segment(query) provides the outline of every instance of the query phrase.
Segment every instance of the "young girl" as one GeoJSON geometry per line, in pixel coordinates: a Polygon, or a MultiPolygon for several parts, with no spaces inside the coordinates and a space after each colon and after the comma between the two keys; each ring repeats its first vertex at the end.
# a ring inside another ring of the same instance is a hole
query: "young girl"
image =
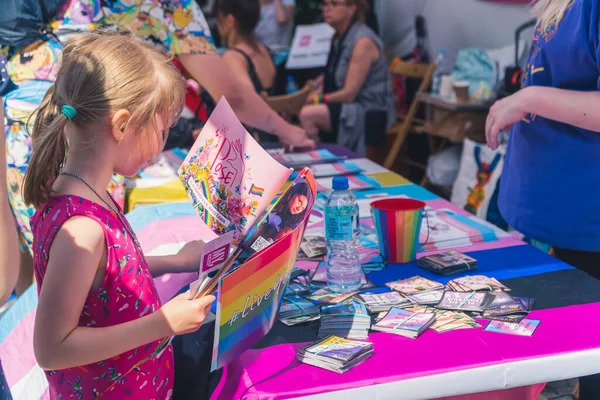
{"type": "Polygon", "coordinates": [[[62,67],[36,115],[32,133],[33,153],[24,183],[24,200],[38,209],[32,220],[34,264],[39,296],[34,335],[34,349],[39,365],[46,371],[52,398],[109,398],[166,399],[171,397],[173,385],[173,354],[170,346],[162,354],[155,351],[163,337],[195,331],[201,326],[215,297],[209,296],[190,302],[184,294],[161,306],[152,277],[167,272],[194,271],[198,264],[203,242],[189,243],[175,256],[146,258],[122,212],[105,189],[114,173],[132,176],[161,153],[171,123],[176,120],[183,104],[184,88],[181,76],[165,56],[132,37],[109,32],[96,32],[74,36],[66,42],[62,57],[62,67]]]}
{"type": "MultiPolygon", "coordinates": [[[[515,94],[499,101],[491,108],[486,125],[487,142],[494,150],[498,145],[498,132],[512,127],[505,159],[499,198],[500,211],[510,225],[527,236],[553,245],[556,257],[600,280],[600,215],[597,210],[600,199],[600,115],[598,111],[600,104],[600,3],[596,0],[538,0],[534,8],[538,23],[532,42],[527,67],[522,80],[523,88],[515,94]]],[[[600,399],[600,374],[580,378],[580,400],[600,399]]]]}

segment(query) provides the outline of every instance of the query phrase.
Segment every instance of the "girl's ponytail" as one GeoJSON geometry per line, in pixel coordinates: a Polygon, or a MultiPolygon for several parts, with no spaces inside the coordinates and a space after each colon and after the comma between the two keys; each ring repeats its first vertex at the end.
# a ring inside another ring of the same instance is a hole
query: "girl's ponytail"
{"type": "Polygon", "coordinates": [[[52,193],[52,185],[59,174],[66,157],[68,146],[65,133],[65,127],[68,121],[67,116],[61,113],[55,101],[54,90],[54,84],[47,92],[39,109],[30,117],[34,119],[31,135],[33,150],[25,177],[23,191],[23,198],[26,204],[32,204],[36,209],[47,202],[52,193]]]}

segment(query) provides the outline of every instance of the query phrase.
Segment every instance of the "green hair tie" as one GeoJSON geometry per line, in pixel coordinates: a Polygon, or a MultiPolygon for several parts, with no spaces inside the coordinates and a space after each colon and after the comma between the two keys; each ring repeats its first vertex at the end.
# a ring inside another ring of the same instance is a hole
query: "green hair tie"
{"type": "Polygon", "coordinates": [[[67,105],[63,105],[61,109],[61,114],[65,115],[69,121],[70,120],[72,119],[76,116],[77,112],[72,106],[67,105]]]}

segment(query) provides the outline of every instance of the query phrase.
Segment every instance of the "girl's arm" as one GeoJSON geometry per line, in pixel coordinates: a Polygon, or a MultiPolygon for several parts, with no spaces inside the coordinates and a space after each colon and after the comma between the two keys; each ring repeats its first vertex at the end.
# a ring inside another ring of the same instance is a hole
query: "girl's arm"
{"type": "Polygon", "coordinates": [[[587,92],[561,89],[551,87],[535,86],[529,86],[510,96],[495,103],[490,110],[486,124],[486,134],[490,147],[497,148],[497,137],[499,132],[510,127],[517,122],[521,120],[528,114],[535,115],[596,132],[600,132],[600,92],[596,91],[587,92]]]}
{"type": "Polygon", "coordinates": [[[354,102],[360,91],[364,83],[373,63],[379,58],[379,50],[373,41],[368,38],[362,38],[357,41],[353,51],[343,89],[326,94],[328,103],[350,103],[354,102]]]}
{"type": "Polygon", "coordinates": [[[284,5],[282,0],[274,0],[275,13],[277,22],[278,24],[283,25],[285,24],[293,18],[294,10],[294,6],[290,5],[284,5]]]}
{"type": "Polygon", "coordinates": [[[157,277],[166,273],[198,272],[203,249],[205,242],[199,240],[198,240],[187,243],[176,255],[160,256],[152,256],[146,257],[149,269],[153,277],[157,277]]]}
{"type": "Polygon", "coordinates": [[[20,250],[18,241],[17,230],[9,201],[7,188],[5,151],[4,109],[2,98],[0,96],[0,125],[2,138],[0,141],[1,145],[0,152],[0,243],[0,307],[6,302],[15,286],[19,271],[20,250]]]}
{"type": "Polygon", "coordinates": [[[42,368],[54,370],[81,366],[111,358],[130,350],[167,336],[194,331],[200,327],[215,297],[207,296],[197,301],[187,300],[187,295],[178,296],[156,312],[133,321],[102,328],[78,326],[81,313],[91,286],[101,261],[105,259],[106,247],[104,235],[101,227],[93,220],[83,217],[74,217],[65,222],[57,234],[50,249],[48,265],[40,293],[34,331],[34,349],[37,361],[42,368]]]}

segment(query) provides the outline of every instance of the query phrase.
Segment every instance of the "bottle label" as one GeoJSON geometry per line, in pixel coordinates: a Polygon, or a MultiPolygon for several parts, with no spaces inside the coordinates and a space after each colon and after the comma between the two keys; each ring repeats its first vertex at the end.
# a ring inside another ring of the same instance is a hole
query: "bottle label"
{"type": "Polygon", "coordinates": [[[326,218],[325,222],[326,238],[332,240],[353,240],[353,216],[330,216],[326,218]]]}

